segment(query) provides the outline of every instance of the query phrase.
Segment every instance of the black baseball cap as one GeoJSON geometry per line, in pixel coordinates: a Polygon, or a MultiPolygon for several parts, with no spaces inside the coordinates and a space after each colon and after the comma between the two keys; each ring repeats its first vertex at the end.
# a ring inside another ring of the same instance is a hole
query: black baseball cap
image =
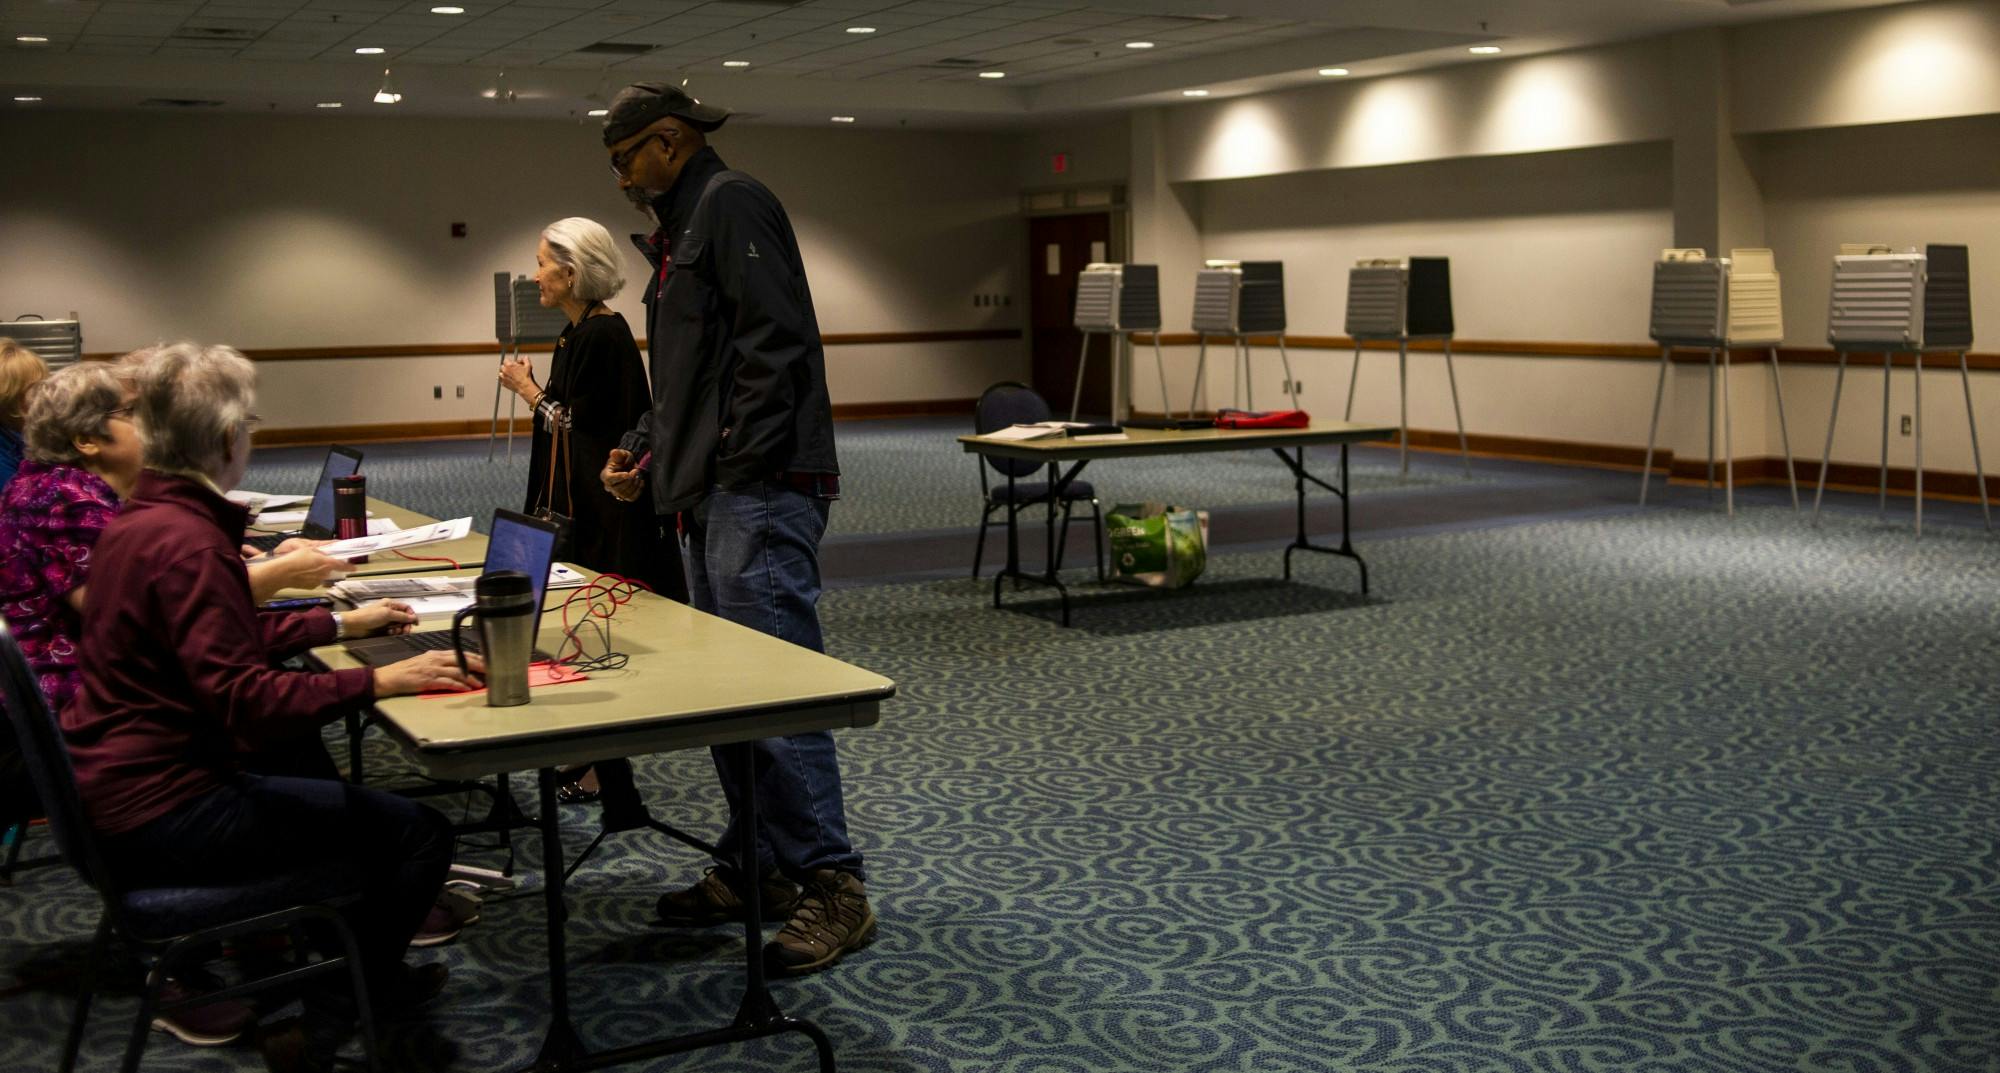
{"type": "Polygon", "coordinates": [[[618,92],[610,104],[603,125],[603,142],[608,146],[633,136],[668,115],[680,118],[705,133],[718,129],[731,114],[728,109],[699,102],[678,87],[661,82],[642,82],[629,85],[618,92]]]}

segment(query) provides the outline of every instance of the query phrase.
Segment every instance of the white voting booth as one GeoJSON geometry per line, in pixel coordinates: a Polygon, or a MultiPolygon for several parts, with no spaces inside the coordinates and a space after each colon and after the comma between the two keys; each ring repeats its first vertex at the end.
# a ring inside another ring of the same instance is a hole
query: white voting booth
{"type": "MultiPolygon", "coordinates": [[[[561,309],[541,306],[539,287],[531,277],[510,275],[503,271],[494,273],[496,339],[500,344],[502,363],[520,355],[522,343],[554,342],[569,323],[561,309]]],[[[496,376],[496,382],[488,460],[493,460],[494,442],[498,437],[501,392],[505,389],[496,376]]],[[[509,392],[507,452],[510,461],[513,447],[513,427],[518,397],[509,392]]]]}
{"type": "Polygon", "coordinates": [[[1205,387],[1205,364],[1209,338],[1224,337],[1231,341],[1233,369],[1232,406],[1255,409],[1250,382],[1250,336],[1275,335],[1293,409],[1298,408],[1297,389],[1285,347],[1286,314],[1282,262],[1266,261],[1208,260],[1197,274],[1192,327],[1199,340],[1197,368],[1189,408],[1191,414],[1205,387]]]}
{"type": "Polygon", "coordinates": [[[1164,415],[1172,417],[1158,335],[1161,324],[1158,266],[1145,264],[1090,263],[1080,272],[1073,323],[1083,336],[1069,420],[1077,420],[1084,377],[1093,338],[1101,336],[1108,340],[1107,355],[1112,374],[1112,421],[1119,422],[1126,416],[1126,401],[1121,383],[1123,364],[1120,360],[1120,345],[1128,345],[1133,332],[1147,332],[1152,336],[1164,415]]]}
{"type": "Polygon", "coordinates": [[[1733,349],[1756,348],[1768,351],[1793,507],[1798,508],[1796,480],[1776,351],[1783,337],[1779,279],[1771,250],[1758,248],[1732,249],[1730,258],[1709,257],[1699,248],[1665,249],[1654,265],[1650,336],[1661,345],[1661,363],[1642,474],[1641,505],[1646,501],[1666,380],[1674,348],[1706,349],[1709,358],[1708,391],[1707,479],[1711,489],[1715,483],[1716,379],[1720,359],[1725,501],[1727,512],[1733,516],[1733,441],[1730,417],[1729,371],[1733,349]]]}
{"type": "Polygon", "coordinates": [[[1442,339],[1455,420],[1461,447],[1462,463],[1469,476],[1469,452],[1456,385],[1450,344],[1455,331],[1450,294],[1448,259],[1439,257],[1361,259],[1350,270],[1344,331],[1356,342],[1344,419],[1351,420],[1364,340],[1386,340],[1398,343],[1399,459],[1403,473],[1408,471],[1407,358],[1410,341],[1418,339],[1442,339]]]}
{"type": "Polygon", "coordinates": [[[1921,534],[1923,499],[1923,459],[1922,354],[1935,352],[1958,353],[1982,512],[1988,529],[1991,525],[1966,357],[1973,343],[1967,246],[1931,244],[1921,254],[1914,249],[1894,251],[1880,244],[1844,244],[1835,259],[1830,298],[1828,338],[1839,357],[1826,443],[1813,505],[1816,520],[1823,493],[1848,356],[1852,352],[1881,352],[1884,372],[1881,464],[1878,491],[1878,510],[1886,511],[1891,374],[1895,353],[1917,354],[1917,368],[1913,371],[1915,454],[1915,533],[1921,534]]]}

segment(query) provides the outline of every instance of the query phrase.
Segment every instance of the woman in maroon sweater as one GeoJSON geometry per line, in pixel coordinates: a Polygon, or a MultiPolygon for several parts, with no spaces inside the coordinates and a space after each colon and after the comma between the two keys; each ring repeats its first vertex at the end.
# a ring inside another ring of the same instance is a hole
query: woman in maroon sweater
{"type": "MultiPolygon", "coordinates": [[[[341,638],[404,628],[415,619],[406,605],[384,602],[348,612],[259,613],[238,551],[248,515],[222,495],[241,479],[249,456],[255,367],[232,349],[181,344],[160,349],[138,370],[135,402],[147,467],[123,510],[98,541],[83,623],[82,685],[61,719],[86,811],[103,839],[107,866],[124,886],[222,885],[298,872],[300,902],[355,891],[362,896],[347,909],[375,1001],[406,1003],[442,985],[441,965],[422,977],[404,971],[401,958],[432,904],[452,857],[452,835],[442,815],[408,799],[331,780],[257,776],[242,771],[239,756],[316,729],[384,696],[466,685],[451,653],[431,653],[385,667],[313,673],[280,669],[280,658],[341,638]]],[[[355,1011],[338,986],[311,991],[299,1029],[276,1037],[287,1049],[272,1056],[285,1069],[330,1069],[332,1051],[351,1028],[355,1011]]]]}

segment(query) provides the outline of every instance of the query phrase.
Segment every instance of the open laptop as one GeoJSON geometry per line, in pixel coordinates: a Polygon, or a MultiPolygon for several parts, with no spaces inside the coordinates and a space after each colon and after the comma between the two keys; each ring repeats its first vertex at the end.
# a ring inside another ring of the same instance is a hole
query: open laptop
{"type": "MultiPolygon", "coordinates": [[[[560,531],[556,524],[508,510],[495,509],[483,568],[487,571],[517,569],[532,580],[536,610],[534,626],[538,634],[542,605],[560,531]]],[[[389,664],[426,652],[452,649],[452,634],[449,628],[384,637],[363,638],[343,643],[345,648],[361,662],[374,667],[389,664]]],[[[466,629],[464,635],[468,651],[479,651],[480,638],[478,629],[466,629]]],[[[537,648],[532,655],[532,661],[547,661],[553,657],[537,648]]]]}
{"type": "Polygon", "coordinates": [[[329,449],[302,528],[296,533],[248,534],[244,542],[267,554],[291,536],[302,536],[309,539],[325,540],[334,538],[334,479],[340,477],[351,476],[359,471],[363,455],[360,451],[335,444],[329,449]]]}

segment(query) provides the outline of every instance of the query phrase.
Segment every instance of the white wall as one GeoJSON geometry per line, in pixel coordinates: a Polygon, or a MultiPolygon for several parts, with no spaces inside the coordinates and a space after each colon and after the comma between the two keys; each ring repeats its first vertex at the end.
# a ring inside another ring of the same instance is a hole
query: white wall
{"type": "MultiPolygon", "coordinates": [[[[619,233],[650,227],[615,191],[595,130],[562,122],[338,116],[300,118],[92,113],[81,127],[73,114],[9,115],[0,126],[9,144],[38,146],[0,170],[0,226],[9,256],[0,262],[0,314],[80,312],[91,351],[121,350],[162,338],[195,338],[257,349],[480,342],[494,336],[490,273],[531,271],[538,228],[560,215],[591,215],[619,233]],[[468,223],[467,239],[448,236],[453,221],[468,223]]],[[[753,172],[785,200],[800,238],[823,329],[829,333],[1017,327],[1020,307],[975,307],[973,294],[1017,292],[1020,226],[1005,143],[986,135],[763,128],[747,124],[719,134],[715,144],[731,164],[753,172]]],[[[475,357],[265,364],[263,401],[275,428],[481,417],[491,408],[491,358],[475,357]],[[430,400],[432,384],[446,384],[446,400],[430,400]]],[[[962,397],[1026,368],[1023,344],[1003,341],[829,348],[829,379],[836,403],[962,397]]],[[[643,333],[636,285],[613,303],[643,333]]],[[[645,262],[630,251],[627,276],[642,280],[645,262]]]]}

